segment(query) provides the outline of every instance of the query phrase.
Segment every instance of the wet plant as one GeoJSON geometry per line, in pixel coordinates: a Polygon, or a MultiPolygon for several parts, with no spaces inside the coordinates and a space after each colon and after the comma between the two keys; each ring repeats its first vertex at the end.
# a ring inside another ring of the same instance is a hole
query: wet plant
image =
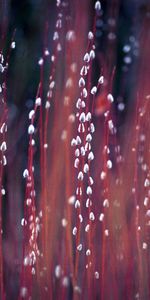
{"type": "Polygon", "coordinates": [[[123,44],[123,52],[122,74],[118,78],[117,51],[117,44],[120,2],[112,0],[107,7],[99,1],[65,1],[57,0],[54,32],[50,47],[48,39],[49,30],[47,21],[45,27],[45,35],[41,56],[38,61],[39,73],[39,80],[34,102],[28,113],[28,118],[21,118],[15,129],[10,126],[8,79],[11,51],[15,51],[16,42],[14,34],[6,56],[2,48],[0,55],[0,73],[2,74],[0,88],[1,111],[0,116],[0,233],[0,299],[58,299],[94,299],[107,300],[116,299],[149,299],[149,242],[150,211],[149,128],[150,97],[149,84],[149,44],[150,40],[148,8],[142,20],[142,34],[137,41],[135,36],[130,36],[128,43],[123,44]],[[124,117],[127,104],[125,100],[126,76],[129,76],[131,61],[138,70],[136,82],[132,92],[133,101],[128,104],[129,109],[124,117]],[[25,145],[25,161],[20,151],[21,147],[16,141],[23,135],[21,143],[25,145]],[[18,149],[18,161],[13,162],[18,149]],[[92,22],[89,18],[90,8],[92,12],[92,22]],[[134,56],[138,57],[134,64],[134,56]],[[119,96],[115,95],[119,89],[119,96]],[[21,132],[25,127],[25,133],[21,132]]]}

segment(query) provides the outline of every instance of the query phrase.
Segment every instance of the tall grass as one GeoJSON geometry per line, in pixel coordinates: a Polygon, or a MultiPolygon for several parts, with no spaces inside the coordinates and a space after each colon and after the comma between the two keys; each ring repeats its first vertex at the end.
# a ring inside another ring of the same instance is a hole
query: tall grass
{"type": "MultiPolygon", "coordinates": [[[[145,14],[140,41],[140,55],[138,59],[138,73],[136,77],[137,84],[133,89],[133,101],[128,105],[129,109],[123,127],[118,123],[127,104],[123,101],[125,76],[130,76],[126,71],[120,83],[121,96],[118,103],[114,95],[114,87],[117,82],[118,74],[116,54],[117,44],[117,25],[120,5],[119,1],[112,1],[106,10],[105,17],[110,27],[107,39],[99,47],[99,26],[103,20],[103,3],[96,1],[93,6],[91,1],[62,1],[56,0],[57,12],[51,50],[47,42],[48,22],[46,26],[43,52],[39,60],[40,78],[33,106],[29,112],[28,124],[26,123],[26,135],[29,139],[26,154],[26,165],[20,178],[18,173],[21,155],[18,147],[18,163],[13,164],[11,158],[14,154],[12,136],[19,135],[19,126],[14,134],[14,128],[7,127],[9,120],[7,80],[11,51],[4,59],[2,51],[0,58],[0,71],[3,75],[0,94],[1,100],[0,127],[0,229],[0,299],[61,299],[117,300],[149,299],[149,246],[150,206],[149,133],[150,129],[149,114],[150,110],[149,71],[149,44],[150,40],[149,23],[149,14],[145,14]],[[90,27],[89,14],[91,6],[93,19],[90,27]],[[24,189],[24,200],[20,191],[20,184],[24,189]]],[[[127,71],[130,57],[127,53],[123,70],[127,71]]],[[[15,49],[15,37],[13,36],[10,49],[15,49]]],[[[129,45],[125,45],[125,54],[129,49],[129,45]]]]}

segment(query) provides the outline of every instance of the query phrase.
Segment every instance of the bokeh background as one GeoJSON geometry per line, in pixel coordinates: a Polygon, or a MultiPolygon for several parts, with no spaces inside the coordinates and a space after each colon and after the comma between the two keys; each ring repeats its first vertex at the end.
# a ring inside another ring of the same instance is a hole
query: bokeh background
{"type": "MultiPolygon", "coordinates": [[[[27,134],[28,118],[28,113],[33,107],[37,89],[40,78],[40,69],[38,62],[42,55],[45,41],[51,55],[53,45],[52,40],[55,24],[56,12],[55,1],[37,0],[1,0],[0,5],[0,50],[4,52],[4,57],[7,57],[10,47],[11,42],[13,35],[16,46],[11,52],[7,77],[8,128],[8,169],[6,168],[4,181],[6,185],[11,188],[6,195],[3,207],[3,215],[5,266],[5,278],[9,279],[9,288],[15,300],[16,289],[19,285],[18,277],[19,267],[19,262],[18,258],[21,253],[21,249],[16,249],[15,245],[15,241],[22,240],[22,233],[18,221],[23,216],[24,185],[22,177],[22,172],[25,168],[27,163],[27,156],[28,138],[27,134]],[[15,260],[16,272],[11,272],[14,265],[15,260]],[[9,224],[13,224],[14,227],[9,228],[9,224]]],[[[140,42],[143,34],[143,25],[146,19],[150,19],[150,5],[149,0],[119,0],[113,1],[114,19],[107,17],[109,16],[110,0],[102,1],[102,17],[100,22],[96,24],[96,41],[97,63],[100,56],[104,57],[110,66],[109,73],[116,67],[113,88],[113,93],[115,100],[117,125],[120,133],[121,133],[127,121],[127,116],[134,111],[134,103],[138,80],[138,69],[140,61],[141,46],[140,42]],[[118,110],[118,104],[123,103],[122,108],[118,110]],[[106,48],[111,51],[106,53],[106,48]]],[[[89,1],[87,12],[88,18],[87,30],[91,29],[93,17],[93,6],[95,1],[89,1]]],[[[49,66],[46,66],[44,88],[46,90],[48,83],[49,66]]],[[[93,83],[99,72],[99,64],[95,63],[95,78],[93,75],[93,83]]],[[[38,151],[36,158],[38,167],[39,162],[38,151]]],[[[38,173],[36,176],[36,183],[38,187],[38,173]]],[[[8,280],[6,280],[6,290],[8,287],[8,280]]]]}

